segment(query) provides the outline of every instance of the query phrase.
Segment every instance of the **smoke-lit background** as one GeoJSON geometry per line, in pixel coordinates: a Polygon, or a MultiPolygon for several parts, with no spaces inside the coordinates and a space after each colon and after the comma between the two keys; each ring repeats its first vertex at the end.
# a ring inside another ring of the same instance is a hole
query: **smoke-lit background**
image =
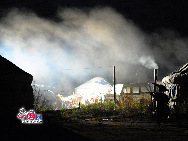
{"type": "Polygon", "coordinates": [[[127,18],[112,7],[101,6],[84,9],[72,7],[64,8],[59,7],[55,14],[55,16],[58,20],[43,17],[34,12],[27,9],[11,8],[2,16],[0,24],[0,54],[14,63],[27,72],[33,75],[35,83],[48,86],[55,87],[55,91],[59,92],[63,91],[67,94],[72,94],[74,88],[94,77],[101,76],[111,83],[113,82],[113,72],[112,66],[116,66],[117,83],[148,82],[153,80],[153,68],[159,68],[159,79],[161,79],[188,61],[188,41],[186,36],[181,36],[179,33],[172,29],[164,28],[160,28],[156,31],[147,33],[131,20],[127,18]]]}

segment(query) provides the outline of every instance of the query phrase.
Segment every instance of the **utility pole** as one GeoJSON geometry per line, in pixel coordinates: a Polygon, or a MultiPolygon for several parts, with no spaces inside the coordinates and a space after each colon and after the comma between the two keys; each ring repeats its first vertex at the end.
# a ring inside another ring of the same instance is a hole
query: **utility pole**
{"type": "Polygon", "coordinates": [[[116,105],[116,91],[115,87],[116,83],[115,72],[115,66],[113,66],[113,76],[114,88],[114,101],[116,105]]]}
{"type": "MultiPolygon", "coordinates": [[[[154,69],[154,96],[156,96],[157,90],[156,83],[157,85],[158,75],[158,69],[154,69]]],[[[158,101],[155,100],[153,96],[152,98],[153,104],[153,109],[154,111],[159,112],[157,110],[157,105],[158,107],[157,103],[158,105],[158,101]]],[[[157,115],[158,113],[156,115],[156,119],[157,117],[157,115]]]]}
{"type": "Polygon", "coordinates": [[[158,78],[158,69],[154,69],[154,93],[156,93],[156,86],[158,78]]]}

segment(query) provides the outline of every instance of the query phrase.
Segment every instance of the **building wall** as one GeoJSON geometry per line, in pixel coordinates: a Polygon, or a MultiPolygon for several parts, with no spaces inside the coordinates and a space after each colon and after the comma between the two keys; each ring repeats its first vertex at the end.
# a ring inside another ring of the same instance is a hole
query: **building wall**
{"type": "Polygon", "coordinates": [[[25,107],[27,109],[32,109],[33,107],[34,98],[33,94],[33,90],[31,86],[31,83],[27,83],[15,81],[10,81],[6,82],[4,81],[0,81],[1,100],[1,108],[0,106],[1,112],[6,112],[6,115],[14,116],[15,117],[21,107],[25,107]]]}
{"type": "Polygon", "coordinates": [[[0,111],[3,116],[0,117],[0,119],[5,119],[3,120],[11,119],[15,120],[18,112],[21,107],[25,107],[27,109],[32,109],[33,107],[34,98],[33,91],[31,84],[33,79],[33,76],[25,72],[19,68],[9,61],[4,58],[0,57],[0,94],[1,98],[0,107],[0,111]]]}
{"type": "Polygon", "coordinates": [[[138,83],[134,84],[130,84],[124,85],[121,93],[121,96],[125,96],[128,95],[133,97],[134,99],[139,100],[143,98],[146,99],[150,100],[151,98],[150,91],[152,91],[152,89],[150,85],[151,84],[143,83],[138,83]]]}

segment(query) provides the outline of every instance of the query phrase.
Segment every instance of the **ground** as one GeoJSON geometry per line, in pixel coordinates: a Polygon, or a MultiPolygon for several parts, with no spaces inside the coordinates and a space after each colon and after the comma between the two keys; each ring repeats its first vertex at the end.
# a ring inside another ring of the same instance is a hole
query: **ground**
{"type": "Polygon", "coordinates": [[[188,134],[188,122],[183,122],[182,127],[178,126],[177,122],[162,123],[159,125],[154,121],[143,121],[139,120],[139,121],[129,119],[122,121],[117,121],[110,119],[101,119],[99,120],[94,118],[86,119],[79,119],[67,118],[55,116],[45,117],[44,115],[42,125],[24,125],[17,119],[14,121],[9,122],[7,121],[3,123],[1,127],[3,132],[1,132],[1,138],[5,137],[7,141],[8,140],[40,140],[64,140],[75,141],[79,140],[86,141],[113,141],[117,140],[122,141],[127,140],[125,141],[134,140],[155,140],[159,141],[163,140],[168,141],[176,140],[182,141],[187,140],[188,134]]]}
{"type": "Polygon", "coordinates": [[[180,128],[176,122],[167,123],[159,125],[154,122],[131,121],[122,122],[120,121],[115,121],[104,119],[100,121],[94,120],[96,119],[74,120],[64,119],[62,120],[58,120],[54,121],[54,123],[67,129],[70,131],[88,138],[89,139],[97,141],[122,140],[156,140],[182,140],[187,140],[188,134],[188,124],[187,122],[183,122],[182,126],[180,128]]]}

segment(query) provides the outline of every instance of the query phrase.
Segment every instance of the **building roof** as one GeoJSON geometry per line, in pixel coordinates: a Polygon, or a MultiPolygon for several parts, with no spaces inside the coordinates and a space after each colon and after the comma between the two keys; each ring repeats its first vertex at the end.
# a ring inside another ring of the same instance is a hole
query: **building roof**
{"type": "Polygon", "coordinates": [[[105,86],[110,86],[111,87],[110,83],[107,82],[104,78],[100,77],[96,77],[92,79],[83,84],[76,88],[77,89],[87,89],[94,88],[94,86],[100,86],[98,85],[105,86]]]}
{"type": "Polygon", "coordinates": [[[0,81],[18,81],[25,82],[29,81],[29,82],[33,80],[33,76],[30,74],[21,69],[17,66],[5,58],[0,55],[0,75],[1,73],[0,81]]]}
{"type": "Polygon", "coordinates": [[[170,84],[183,84],[188,83],[188,63],[187,63],[181,67],[167,76],[163,78],[162,82],[167,85],[170,84]]]}

